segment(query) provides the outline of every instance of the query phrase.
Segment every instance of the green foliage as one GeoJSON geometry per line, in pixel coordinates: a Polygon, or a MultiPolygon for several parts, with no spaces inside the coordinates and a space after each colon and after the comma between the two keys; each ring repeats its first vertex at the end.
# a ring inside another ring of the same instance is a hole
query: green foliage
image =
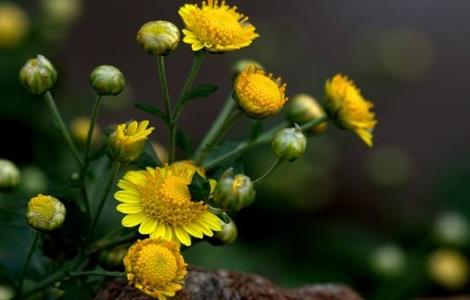
{"type": "Polygon", "coordinates": [[[210,96],[213,93],[219,89],[216,85],[209,84],[205,84],[196,87],[191,90],[186,96],[183,103],[189,102],[189,101],[210,96]]]}
{"type": "Polygon", "coordinates": [[[133,106],[136,108],[142,111],[146,112],[163,120],[166,122],[168,122],[167,116],[161,110],[155,106],[150,104],[144,103],[137,103],[133,106]]]}
{"type": "Polygon", "coordinates": [[[210,189],[211,189],[209,181],[198,173],[197,171],[193,176],[192,181],[188,188],[191,194],[191,199],[194,201],[202,201],[206,202],[209,198],[210,194],[210,189]]]}

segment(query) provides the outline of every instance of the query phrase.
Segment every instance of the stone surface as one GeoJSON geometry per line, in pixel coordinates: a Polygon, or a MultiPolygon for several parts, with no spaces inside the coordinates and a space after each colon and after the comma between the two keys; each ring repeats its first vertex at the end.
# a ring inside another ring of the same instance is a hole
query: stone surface
{"type": "MultiPolygon", "coordinates": [[[[221,270],[217,271],[208,271],[195,268],[191,268],[183,290],[178,292],[172,300],[363,300],[356,292],[344,286],[332,284],[320,285],[312,285],[294,289],[284,289],[277,287],[270,281],[260,276],[252,274],[247,274],[221,270]]],[[[151,300],[152,298],[129,286],[125,280],[121,279],[117,279],[107,283],[96,295],[95,300],[151,300]]]]}

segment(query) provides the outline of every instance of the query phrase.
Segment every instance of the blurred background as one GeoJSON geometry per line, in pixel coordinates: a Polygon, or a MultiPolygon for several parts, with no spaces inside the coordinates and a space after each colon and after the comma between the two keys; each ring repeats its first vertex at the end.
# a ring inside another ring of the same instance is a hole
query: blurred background
{"type": "MultiPolygon", "coordinates": [[[[371,300],[396,300],[463,295],[470,291],[470,234],[470,128],[465,121],[470,109],[470,45],[468,19],[470,4],[467,0],[441,1],[417,0],[376,1],[370,0],[288,1],[233,1],[257,28],[260,38],[250,47],[239,52],[210,56],[204,64],[197,82],[216,84],[221,88],[206,100],[189,105],[181,121],[191,141],[196,142],[202,137],[230,92],[231,82],[230,67],[239,59],[254,59],[288,83],[288,96],[306,92],[322,99],[324,81],[336,73],[344,73],[354,80],[367,98],[373,100],[379,121],[375,134],[375,147],[369,150],[351,133],[331,126],[324,135],[311,137],[306,158],[285,166],[267,183],[259,188],[256,204],[235,216],[240,236],[235,244],[225,247],[215,247],[202,242],[185,252],[190,263],[209,268],[224,268],[262,274],[285,288],[320,282],[341,282],[349,285],[371,300]]],[[[20,191],[1,196],[2,230],[0,241],[0,261],[9,272],[18,273],[31,235],[21,214],[29,197],[39,192],[53,191],[68,178],[57,178],[74,167],[60,138],[53,129],[44,102],[26,92],[17,80],[18,71],[27,59],[40,53],[50,58],[59,70],[59,82],[54,91],[59,106],[79,143],[80,139],[80,118],[90,113],[94,95],[87,79],[95,65],[111,64],[121,68],[128,82],[124,95],[106,100],[98,123],[103,128],[112,123],[150,117],[132,107],[135,102],[161,103],[155,60],[143,52],[135,41],[136,32],[147,20],[166,19],[183,26],[176,10],[186,1],[158,1],[27,0],[21,1],[0,1],[0,126],[2,130],[0,157],[14,161],[21,169],[23,181],[20,191]]],[[[187,45],[181,44],[177,52],[167,58],[170,90],[176,95],[189,70],[192,53],[187,45]]],[[[263,172],[273,159],[268,148],[261,148],[243,158],[247,174],[255,177],[263,172]]],[[[241,139],[249,130],[250,120],[245,119],[230,134],[231,140],[241,139]]],[[[151,120],[158,126],[153,141],[165,145],[167,132],[159,120],[151,120]]],[[[119,224],[119,216],[113,212],[114,203],[109,201],[107,225],[119,224]]],[[[267,127],[278,119],[265,121],[267,127]]]]}

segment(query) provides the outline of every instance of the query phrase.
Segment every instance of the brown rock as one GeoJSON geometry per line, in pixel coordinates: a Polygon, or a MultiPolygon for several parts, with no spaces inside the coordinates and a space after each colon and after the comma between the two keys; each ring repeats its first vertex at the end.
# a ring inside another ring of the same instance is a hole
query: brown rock
{"type": "MultiPolygon", "coordinates": [[[[192,268],[189,273],[183,290],[177,293],[173,300],[363,300],[360,296],[350,289],[344,286],[332,284],[320,285],[312,285],[294,289],[284,289],[277,287],[270,281],[258,275],[233,272],[221,270],[217,271],[209,271],[192,268]]],[[[95,300],[151,300],[152,298],[147,296],[138,290],[127,285],[126,281],[122,279],[117,279],[107,283],[96,295],[95,300]]]]}

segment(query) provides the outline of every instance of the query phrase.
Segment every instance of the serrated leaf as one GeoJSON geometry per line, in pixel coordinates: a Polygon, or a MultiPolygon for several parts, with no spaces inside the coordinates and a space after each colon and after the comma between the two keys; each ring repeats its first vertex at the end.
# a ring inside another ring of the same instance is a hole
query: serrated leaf
{"type": "Polygon", "coordinates": [[[213,93],[218,90],[218,87],[214,85],[210,84],[206,84],[195,87],[185,96],[184,102],[187,102],[191,100],[207,97],[213,93]]]}
{"type": "Polygon", "coordinates": [[[193,175],[192,181],[188,188],[190,192],[192,201],[202,201],[206,202],[209,198],[210,194],[210,185],[209,180],[208,180],[202,176],[197,172],[193,175]]]}
{"type": "Polygon", "coordinates": [[[166,122],[166,117],[165,115],[160,109],[153,105],[145,103],[137,103],[133,106],[136,108],[143,111],[153,115],[162,119],[166,122]]]}

